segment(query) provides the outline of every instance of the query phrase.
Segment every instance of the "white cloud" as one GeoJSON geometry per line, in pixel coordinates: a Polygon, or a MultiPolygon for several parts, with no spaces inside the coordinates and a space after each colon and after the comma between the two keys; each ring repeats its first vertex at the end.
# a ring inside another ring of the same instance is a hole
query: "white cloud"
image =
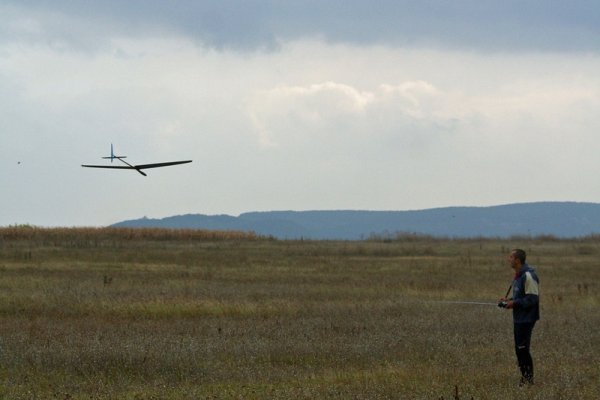
{"type": "Polygon", "coordinates": [[[431,128],[449,126],[455,117],[440,108],[441,99],[444,95],[431,84],[423,81],[404,82],[398,85],[382,84],[370,91],[361,91],[349,84],[339,83],[329,81],[305,86],[281,86],[257,93],[249,105],[249,112],[259,134],[261,144],[269,146],[278,146],[295,137],[309,138],[308,146],[313,146],[316,139],[322,142],[327,137],[334,137],[338,140],[349,142],[358,138],[352,136],[375,139],[376,136],[388,135],[392,132],[408,138],[421,133],[427,127],[431,128]]]}

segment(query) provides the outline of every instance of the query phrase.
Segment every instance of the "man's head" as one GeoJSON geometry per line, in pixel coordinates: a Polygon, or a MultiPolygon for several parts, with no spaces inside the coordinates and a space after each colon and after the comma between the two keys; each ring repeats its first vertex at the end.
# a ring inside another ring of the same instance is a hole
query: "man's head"
{"type": "Polygon", "coordinates": [[[520,249],[514,249],[510,252],[509,257],[509,261],[511,265],[511,267],[517,271],[520,270],[521,266],[525,264],[526,258],[526,254],[524,250],[520,249]]]}

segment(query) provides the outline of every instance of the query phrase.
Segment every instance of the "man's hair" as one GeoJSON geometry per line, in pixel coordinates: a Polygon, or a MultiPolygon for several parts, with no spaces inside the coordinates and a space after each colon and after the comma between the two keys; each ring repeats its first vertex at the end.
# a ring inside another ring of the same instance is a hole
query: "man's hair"
{"type": "Polygon", "coordinates": [[[521,264],[524,264],[526,260],[526,253],[524,250],[520,249],[513,249],[512,252],[516,258],[520,260],[521,264]]]}

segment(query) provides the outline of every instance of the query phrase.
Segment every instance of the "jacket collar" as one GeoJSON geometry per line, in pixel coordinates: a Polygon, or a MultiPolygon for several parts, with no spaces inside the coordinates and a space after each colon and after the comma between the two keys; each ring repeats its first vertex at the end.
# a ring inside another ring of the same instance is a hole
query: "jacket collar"
{"type": "Polygon", "coordinates": [[[529,265],[528,265],[526,261],[521,267],[520,269],[515,275],[514,279],[516,279],[523,275],[526,272],[531,271],[531,269],[529,265]]]}

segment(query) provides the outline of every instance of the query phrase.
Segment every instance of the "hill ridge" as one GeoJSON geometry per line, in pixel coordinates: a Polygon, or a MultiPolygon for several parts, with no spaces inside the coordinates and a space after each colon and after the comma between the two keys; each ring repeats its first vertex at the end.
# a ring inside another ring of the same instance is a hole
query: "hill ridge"
{"type": "Polygon", "coordinates": [[[470,237],[496,237],[552,235],[560,238],[577,237],[600,233],[600,203],[566,201],[560,202],[545,201],[484,206],[453,206],[416,210],[394,211],[359,210],[253,211],[243,213],[236,217],[224,214],[216,215],[192,214],[178,215],[157,219],[145,217],[116,223],[110,226],[119,227],[148,227],[251,231],[261,235],[285,239],[327,239],[356,240],[365,239],[373,235],[392,235],[398,233],[411,233],[443,237],[463,238],[470,237]]]}

